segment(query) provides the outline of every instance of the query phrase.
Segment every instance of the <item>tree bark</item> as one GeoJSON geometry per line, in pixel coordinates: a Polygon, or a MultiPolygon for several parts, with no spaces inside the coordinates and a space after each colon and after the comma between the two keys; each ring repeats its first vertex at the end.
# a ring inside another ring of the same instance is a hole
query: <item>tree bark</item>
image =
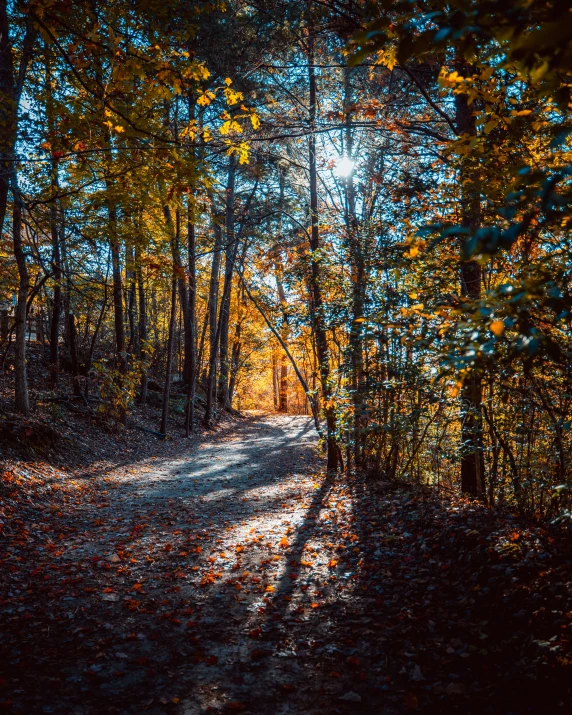
{"type": "Polygon", "coordinates": [[[147,350],[147,307],[146,296],[141,263],[141,248],[136,244],[135,251],[135,270],[139,302],[138,317],[138,341],[140,352],[139,356],[143,364],[142,367],[139,400],[140,404],[145,404],[147,397],[147,385],[148,381],[147,366],[148,359],[147,350]]]}
{"type": "Polygon", "coordinates": [[[210,349],[208,366],[206,404],[204,419],[205,426],[210,427],[213,416],[213,407],[216,378],[217,346],[218,342],[217,337],[217,325],[219,278],[221,257],[222,237],[221,227],[217,224],[215,215],[214,220],[214,238],[213,255],[209,285],[208,314],[210,349]]]}
{"type": "MultiPolygon", "coordinates": [[[[50,364],[53,385],[57,387],[59,371],[59,335],[62,307],[62,260],[60,242],[59,226],[58,205],[57,195],[59,190],[58,159],[53,156],[54,147],[52,145],[51,172],[51,188],[52,198],[49,209],[50,217],[50,227],[52,243],[52,270],[54,283],[52,301],[52,311],[50,325],[50,364]]],[[[53,104],[51,62],[51,54],[46,47],[46,82],[48,95],[46,105],[47,120],[49,135],[53,138],[56,134],[55,116],[53,104]]]]}
{"type": "MultiPolygon", "coordinates": [[[[284,413],[288,413],[288,364],[287,357],[283,351],[280,357],[278,384],[278,411],[284,413]]],[[[281,268],[276,260],[275,266],[277,289],[282,311],[282,317],[281,336],[286,344],[288,341],[289,335],[288,314],[286,308],[287,307],[286,296],[281,279],[281,268]]]]}
{"type": "Polygon", "coordinates": [[[15,151],[18,132],[18,108],[28,65],[31,58],[36,34],[31,17],[27,17],[20,62],[17,75],[15,74],[12,56],[12,45],[9,33],[10,29],[7,8],[8,2],[0,2],[0,234],[2,233],[7,207],[9,189],[11,188],[13,196],[12,225],[13,250],[18,270],[18,293],[15,314],[16,349],[15,366],[15,409],[25,415],[29,414],[29,401],[26,366],[26,326],[29,278],[25,252],[22,239],[22,201],[19,189],[15,158],[15,151]]]}
{"type": "Polygon", "coordinates": [[[72,370],[73,390],[73,394],[77,397],[82,395],[79,377],[79,367],[77,347],[77,332],[75,322],[75,317],[73,313],[70,313],[68,317],[69,325],[68,330],[69,334],[71,363],[72,370]]]}
{"type": "Polygon", "coordinates": [[[274,410],[277,412],[279,409],[279,388],[277,370],[278,364],[276,351],[273,347],[271,355],[272,382],[273,388],[273,394],[274,410]]]}
{"type": "Polygon", "coordinates": [[[219,387],[218,391],[220,403],[223,409],[229,409],[229,358],[228,354],[229,338],[229,325],[232,282],[237,252],[237,239],[235,235],[235,217],[234,204],[235,194],[236,156],[232,155],[229,160],[226,194],[225,247],[225,268],[223,290],[223,298],[221,302],[220,319],[221,323],[220,338],[220,348],[219,387]]]}
{"type": "Polygon", "coordinates": [[[13,207],[13,250],[17,265],[19,282],[15,315],[15,410],[27,416],[30,412],[27,379],[26,352],[26,333],[27,303],[29,287],[29,276],[22,236],[22,203],[17,181],[17,176],[14,169],[12,179],[13,207]]]}
{"type": "Polygon", "coordinates": [[[109,199],[108,206],[108,213],[110,237],[110,244],[112,259],[113,299],[114,307],[114,323],[116,355],[117,363],[121,372],[125,372],[127,365],[125,350],[125,339],[122,274],[120,254],[120,246],[117,231],[117,210],[114,202],[109,199]]]}
{"type": "Polygon", "coordinates": [[[163,395],[161,424],[160,427],[160,432],[166,436],[167,428],[170,390],[173,355],[173,348],[176,314],[177,290],[177,280],[176,275],[174,272],[171,283],[171,302],[167,344],[166,371],[163,395]]]}
{"type": "Polygon", "coordinates": [[[5,0],[0,5],[0,234],[3,228],[7,207],[8,195],[12,173],[14,149],[16,140],[17,124],[17,111],[14,82],[14,71],[11,42],[9,35],[9,22],[7,12],[7,4],[5,0]]]}
{"type": "MultiPolygon", "coordinates": [[[[482,379],[478,372],[472,371],[461,390],[461,487],[463,492],[471,496],[483,499],[485,495],[484,478],[482,379]]],[[[480,199],[478,185],[478,170],[475,157],[470,154],[462,158],[460,173],[461,199],[461,225],[473,233],[478,230],[480,223],[480,199]]],[[[475,260],[461,260],[460,271],[461,295],[472,302],[481,299],[482,269],[475,260]]],[[[465,93],[455,94],[456,121],[458,134],[472,136],[476,134],[474,113],[465,93]]],[[[469,73],[469,68],[462,62],[459,68],[462,74],[469,73]]]]}
{"type": "Polygon", "coordinates": [[[327,471],[338,471],[338,451],[336,441],[336,420],[330,381],[330,353],[328,344],[323,297],[321,287],[322,270],[320,252],[320,248],[317,182],[316,149],[316,111],[317,97],[315,67],[315,51],[314,38],[311,33],[308,38],[307,58],[309,78],[309,115],[310,131],[308,143],[310,176],[310,221],[311,225],[310,240],[310,275],[309,279],[310,295],[310,310],[318,360],[327,430],[326,438],[327,452],[327,471]]]}
{"type": "Polygon", "coordinates": [[[183,266],[180,247],[181,219],[179,210],[175,210],[175,220],[173,221],[172,213],[169,205],[165,204],[163,208],[166,221],[170,237],[172,257],[175,267],[178,286],[179,298],[183,316],[184,346],[185,350],[183,372],[183,379],[188,386],[191,377],[191,359],[193,335],[189,304],[189,294],[187,284],[187,272],[183,266]]]}
{"type": "Polygon", "coordinates": [[[127,292],[127,313],[129,328],[129,343],[128,348],[129,352],[137,355],[139,354],[137,320],[136,284],[135,267],[134,247],[129,245],[126,251],[126,270],[127,292]]]}
{"type": "Polygon", "coordinates": [[[189,201],[187,217],[187,235],[189,290],[189,325],[191,333],[190,338],[189,368],[190,376],[188,388],[185,424],[185,430],[187,438],[194,431],[195,415],[195,403],[197,372],[197,331],[196,308],[197,288],[196,265],[196,235],[191,203],[189,201]]]}
{"type": "MultiPolygon", "coordinates": [[[[365,258],[356,211],[354,181],[354,172],[352,168],[344,182],[346,203],[345,218],[352,287],[352,320],[349,337],[349,348],[351,363],[351,378],[353,417],[353,457],[356,469],[363,468],[366,448],[365,432],[367,425],[364,386],[363,329],[366,292],[366,281],[365,258]]],[[[351,79],[351,69],[346,67],[344,76],[345,154],[349,160],[353,161],[352,102],[351,79]]]]}

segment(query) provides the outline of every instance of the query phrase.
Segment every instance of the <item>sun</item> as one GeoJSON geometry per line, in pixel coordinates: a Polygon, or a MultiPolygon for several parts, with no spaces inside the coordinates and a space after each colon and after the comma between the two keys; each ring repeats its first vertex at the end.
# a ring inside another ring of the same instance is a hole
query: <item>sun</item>
{"type": "Polygon", "coordinates": [[[344,155],[337,162],[334,171],[339,177],[343,178],[347,178],[353,171],[355,167],[355,161],[344,155]]]}

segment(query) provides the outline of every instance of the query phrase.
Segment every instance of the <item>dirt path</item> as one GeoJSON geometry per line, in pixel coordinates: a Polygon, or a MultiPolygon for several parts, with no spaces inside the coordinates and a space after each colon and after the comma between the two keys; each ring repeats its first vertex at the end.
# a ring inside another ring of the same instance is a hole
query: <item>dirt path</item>
{"type": "MultiPolygon", "coordinates": [[[[309,419],[294,416],[249,418],[222,429],[217,435],[177,458],[144,460],[105,475],[95,499],[67,501],[66,526],[56,538],[50,529],[39,532],[40,549],[36,557],[36,570],[48,584],[24,583],[15,569],[7,601],[19,596],[25,605],[5,608],[3,615],[19,623],[23,613],[22,651],[11,655],[7,676],[17,685],[10,700],[15,711],[26,712],[163,712],[176,706],[191,714],[233,705],[226,690],[246,663],[254,672],[246,672],[232,694],[238,710],[240,695],[252,697],[267,651],[250,647],[261,634],[253,624],[286,577],[289,539],[304,520],[308,492],[314,492],[314,473],[321,464],[315,453],[316,434],[309,419]]],[[[41,525],[29,524],[32,541],[41,525]]],[[[283,669],[279,667],[275,685],[280,687],[283,669]]],[[[279,654],[285,664],[292,652],[279,654]]]]}
{"type": "Polygon", "coordinates": [[[526,528],[511,517],[456,499],[440,500],[433,490],[411,490],[360,479],[325,480],[322,460],[315,455],[316,436],[308,419],[287,416],[238,419],[189,449],[181,443],[169,456],[144,458],[94,478],[92,473],[57,474],[47,502],[31,464],[4,476],[5,498],[0,504],[0,574],[0,710],[17,713],[192,715],[240,712],[253,715],[401,714],[522,715],[569,712],[571,654],[568,619],[572,617],[570,560],[566,548],[541,529],[526,528]]]}

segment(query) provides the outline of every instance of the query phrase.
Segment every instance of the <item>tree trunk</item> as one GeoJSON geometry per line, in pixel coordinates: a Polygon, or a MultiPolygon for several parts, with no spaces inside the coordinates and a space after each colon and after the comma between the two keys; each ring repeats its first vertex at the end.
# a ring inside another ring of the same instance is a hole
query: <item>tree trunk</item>
{"type": "Polygon", "coordinates": [[[147,308],[141,261],[141,250],[138,244],[135,248],[135,269],[139,301],[138,318],[138,342],[140,349],[140,358],[143,364],[142,368],[140,390],[139,400],[141,404],[145,404],[147,397],[147,385],[148,381],[147,366],[148,359],[147,350],[147,308]]]}
{"type": "Polygon", "coordinates": [[[278,363],[276,350],[273,347],[271,355],[272,382],[273,386],[273,394],[274,410],[277,412],[279,409],[279,388],[277,370],[278,363]]]}
{"type": "Polygon", "coordinates": [[[225,247],[225,268],[222,300],[219,320],[221,321],[220,340],[220,368],[218,393],[221,406],[225,409],[230,407],[228,396],[229,376],[229,357],[228,353],[229,339],[229,325],[232,282],[237,251],[237,240],[235,236],[235,213],[234,209],[236,164],[236,156],[232,155],[229,159],[226,194],[225,247]]]}
{"type": "Polygon", "coordinates": [[[16,75],[14,69],[8,12],[8,3],[4,1],[0,3],[0,235],[2,232],[7,208],[8,194],[11,185],[13,200],[12,228],[13,250],[18,270],[18,294],[15,315],[16,348],[15,365],[15,409],[25,415],[29,415],[29,402],[26,366],[26,325],[29,284],[29,277],[22,237],[22,202],[18,184],[18,178],[15,160],[15,152],[18,130],[18,109],[27,68],[32,55],[36,33],[31,17],[27,18],[20,59],[20,64],[16,75]]]}
{"type": "Polygon", "coordinates": [[[7,12],[7,4],[5,0],[0,5],[0,233],[2,232],[7,206],[9,187],[13,164],[12,160],[16,138],[17,120],[17,115],[14,98],[14,72],[11,43],[9,33],[9,24],[7,12]]]}
{"type": "MultiPolygon", "coordinates": [[[[57,387],[59,370],[59,335],[62,307],[62,260],[60,242],[58,207],[57,197],[59,190],[58,159],[53,156],[54,148],[52,145],[51,172],[51,186],[52,198],[49,209],[50,215],[50,225],[52,244],[52,269],[54,285],[52,303],[52,310],[50,328],[50,365],[53,385],[57,387]]],[[[52,138],[56,135],[55,114],[53,104],[51,64],[51,53],[46,51],[46,81],[48,96],[46,104],[46,110],[49,134],[52,138]]]]}
{"type": "Polygon", "coordinates": [[[187,273],[183,266],[180,251],[180,229],[181,223],[179,210],[175,210],[175,220],[173,221],[171,210],[169,205],[165,204],[163,208],[171,242],[171,250],[177,278],[179,297],[179,301],[183,315],[184,344],[185,350],[183,373],[183,379],[188,386],[191,377],[191,359],[193,332],[191,324],[189,302],[189,297],[187,285],[187,273]]]}
{"type": "Polygon", "coordinates": [[[204,420],[205,426],[209,427],[212,421],[215,384],[216,380],[217,334],[217,316],[220,264],[221,259],[222,233],[220,227],[216,222],[216,217],[214,217],[214,240],[213,255],[209,287],[208,313],[210,348],[208,367],[206,405],[204,420]]]}
{"type": "Polygon", "coordinates": [[[120,256],[120,246],[117,234],[117,211],[114,203],[111,200],[108,205],[109,226],[110,236],[110,244],[112,259],[113,296],[116,357],[117,363],[121,372],[125,372],[127,365],[125,350],[125,336],[123,302],[123,295],[122,274],[120,256]]]}
{"type": "MultiPolygon", "coordinates": [[[[284,413],[288,413],[288,364],[287,357],[282,351],[281,356],[278,383],[278,411],[284,413]]],[[[283,285],[281,281],[281,269],[276,261],[275,265],[277,288],[278,293],[282,310],[282,323],[281,336],[285,343],[288,343],[289,332],[286,296],[283,285]]]]}
{"type": "MultiPolygon", "coordinates": [[[[483,499],[485,495],[484,478],[483,427],[482,402],[482,378],[480,374],[472,371],[461,390],[461,486],[463,493],[483,499]]],[[[476,157],[470,154],[462,158],[459,183],[461,187],[461,225],[473,233],[478,230],[480,222],[480,199],[478,185],[478,169],[476,157]]],[[[476,260],[461,260],[460,273],[461,295],[471,301],[477,301],[481,298],[482,270],[476,260]]],[[[475,118],[466,94],[460,93],[455,95],[456,119],[458,134],[476,135],[475,118]]],[[[463,62],[459,72],[465,75],[470,70],[463,62]]]]}
{"type": "MultiPolygon", "coordinates": [[[[365,259],[356,212],[353,168],[344,180],[346,201],[345,218],[352,286],[352,321],[349,337],[349,348],[351,363],[351,378],[353,413],[353,456],[355,467],[359,469],[364,466],[365,448],[365,430],[367,426],[365,397],[364,393],[363,327],[366,290],[366,282],[365,259]]],[[[344,110],[345,114],[345,154],[349,160],[353,162],[353,152],[352,113],[351,69],[346,67],[345,72],[344,110]]]]}
{"type": "Polygon", "coordinates": [[[89,375],[91,368],[96,344],[99,331],[104,320],[107,309],[108,295],[108,282],[107,284],[109,269],[109,262],[104,287],[104,296],[100,313],[96,324],[94,330],[90,344],[89,351],[87,356],[85,365],[86,371],[85,395],[87,398],[89,387],[89,375]]]}
{"type": "Polygon", "coordinates": [[[27,303],[29,287],[29,276],[22,238],[22,203],[17,183],[17,177],[14,169],[12,176],[13,208],[13,250],[17,265],[19,279],[17,301],[15,312],[15,410],[27,416],[30,412],[27,379],[26,352],[26,331],[27,303]]]}
{"type": "Polygon", "coordinates": [[[321,288],[321,269],[319,252],[320,244],[318,221],[317,169],[316,162],[316,89],[314,36],[309,35],[307,56],[309,77],[309,107],[310,133],[308,142],[310,175],[310,221],[311,225],[310,242],[310,275],[309,279],[310,295],[310,310],[318,360],[327,430],[326,440],[327,448],[327,471],[338,471],[338,452],[335,435],[336,429],[336,420],[330,381],[330,358],[326,326],[324,306],[321,288]]]}
{"type": "Polygon", "coordinates": [[[187,404],[186,408],[185,427],[186,436],[194,432],[195,412],[195,400],[197,373],[197,335],[196,306],[197,290],[196,267],[196,236],[191,204],[189,201],[187,226],[188,260],[189,290],[188,296],[189,302],[189,312],[190,342],[189,365],[190,377],[188,385],[187,404]]]}
{"type": "Polygon", "coordinates": [[[57,209],[55,202],[52,202],[50,209],[50,216],[52,243],[52,262],[54,283],[52,305],[52,311],[50,327],[50,362],[52,374],[52,379],[55,386],[58,384],[59,361],[59,335],[62,307],[62,292],[61,287],[62,273],[61,254],[58,230],[57,209]]]}
{"type": "Polygon", "coordinates": [[[79,377],[79,366],[77,348],[77,332],[75,322],[75,317],[73,313],[70,313],[68,317],[69,325],[68,329],[69,335],[73,385],[73,394],[76,396],[81,396],[81,389],[79,377]]]}
{"type": "Polygon", "coordinates": [[[229,401],[231,405],[233,400],[240,364],[241,346],[242,348],[241,339],[241,324],[238,322],[236,329],[235,339],[232,346],[231,368],[229,386],[229,401]]]}
{"type": "Polygon", "coordinates": [[[167,430],[167,425],[171,379],[173,352],[174,333],[175,329],[177,294],[177,282],[176,273],[173,273],[171,285],[171,302],[167,346],[166,371],[163,395],[161,424],[159,431],[166,436],[167,430]]]}
{"type": "Polygon", "coordinates": [[[127,313],[129,328],[129,339],[128,352],[139,355],[137,320],[136,313],[137,309],[136,296],[136,286],[135,265],[134,250],[133,246],[129,246],[126,250],[126,267],[127,295],[127,313]]]}

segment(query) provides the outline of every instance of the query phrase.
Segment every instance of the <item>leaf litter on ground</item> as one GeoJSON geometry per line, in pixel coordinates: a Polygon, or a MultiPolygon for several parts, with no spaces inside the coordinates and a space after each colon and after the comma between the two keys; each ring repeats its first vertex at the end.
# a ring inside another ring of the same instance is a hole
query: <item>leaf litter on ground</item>
{"type": "Polygon", "coordinates": [[[1,706],[9,712],[158,713],[352,713],[526,713],[565,712],[570,703],[571,633],[572,621],[570,549],[563,535],[457,497],[441,498],[426,488],[406,489],[359,478],[327,479],[315,454],[315,439],[297,440],[301,418],[260,418],[236,424],[205,439],[200,449],[175,448],[82,480],[73,470],[57,469],[46,463],[5,463],[0,518],[2,533],[0,604],[1,706]],[[247,468],[237,465],[239,445],[250,450],[247,468]],[[201,453],[224,464],[222,473],[205,465],[201,453]],[[267,440],[278,443],[270,455],[267,440]]]}

